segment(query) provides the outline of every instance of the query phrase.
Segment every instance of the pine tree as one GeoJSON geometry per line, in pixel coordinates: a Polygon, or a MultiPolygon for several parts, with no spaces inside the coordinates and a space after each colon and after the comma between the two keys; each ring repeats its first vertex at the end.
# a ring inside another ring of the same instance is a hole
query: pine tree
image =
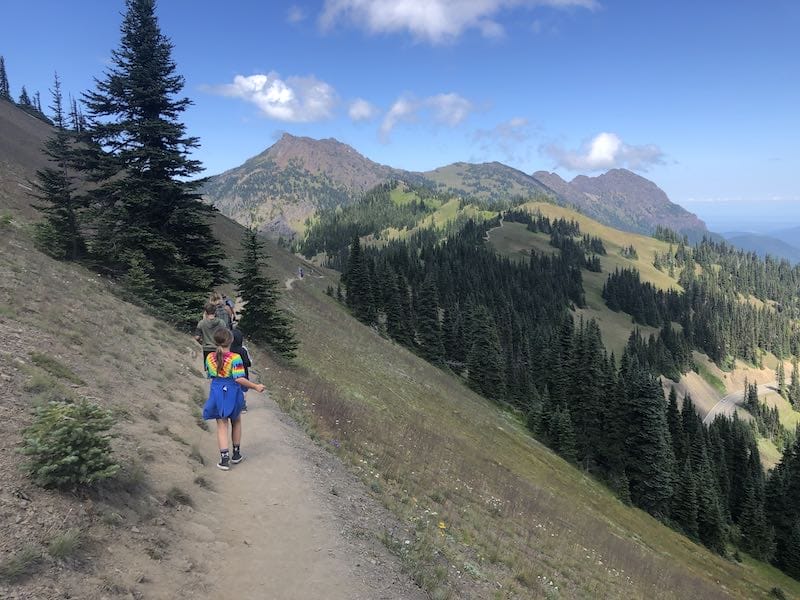
{"type": "Polygon", "coordinates": [[[680,525],[681,529],[690,537],[697,539],[699,534],[698,531],[698,504],[696,484],[696,479],[692,470],[689,457],[685,457],[679,478],[676,484],[677,492],[673,500],[671,515],[673,520],[680,525]]]}
{"type": "Polygon", "coordinates": [[[798,361],[797,357],[793,357],[792,364],[792,370],[789,389],[788,392],[788,399],[794,408],[800,408],[800,373],[798,370],[798,361]]]}
{"type": "Polygon", "coordinates": [[[281,355],[290,359],[296,356],[297,343],[290,320],[278,306],[278,281],[265,275],[268,257],[255,229],[249,229],[242,240],[242,257],[237,266],[238,275],[237,282],[237,290],[245,305],[238,325],[244,334],[255,342],[265,344],[281,355]]]}
{"type": "Polygon", "coordinates": [[[32,107],[32,103],[24,84],[21,89],[20,95],[18,100],[18,104],[22,107],[28,108],[32,107]]]}
{"type": "Polygon", "coordinates": [[[37,180],[33,183],[37,198],[43,202],[35,207],[44,213],[45,219],[37,225],[36,236],[38,247],[48,254],[58,259],[77,260],[85,254],[86,246],[81,232],[80,215],[83,207],[76,195],[72,176],[69,171],[69,166],[72,160],[72,134],[67,130],[63,109],[60,79],[56,72],[52,91],[53,101],[52,107],[55,130],[51,137],[45,142],[44,152],[52,165],[37,171],[37,180]]]}
{"type": "Polygon", "coordinates": [[[669,517],[670,501],[673,491],[674,465],[674,457],[670,443],[661,384],[635,364],[630,374],[627,393],[628,419],[637,426],[628,429],[628,438],[626,442],[626,471],[628,476],[632,502],[657,517],[669,517]]]}
{"type": "Polygon", "coordinates": [[[91,194],[93,213],[91,248],[96,261],[112,274],[121,276],[129,269],[133,258],[143,261],[142,267],[152,276],[158,294],[171,309],[171,318],[186,324],[195,320],[197,307],[211,288],[224,280],[227,274],[221,263],[222,251],[208,223],[215,210],[199,200],[198,181],[187,181],[201,170],[199,162],[189,157],[189,152],[199,144],[197,138],[187,136],[179,117],[192,102],[187,98],[176,98],[183,88],[184,80],[176,71],[171,42],[161,32],[155,13],[155,0],[127,0],[119,47],[112,52],[110,68],[96,82],[95,90],[84,94],[90,125],[81,160],[88,179],[94,183],[91,194]]]}
{"type": "MultiPolygon", "coordinates": [[[[677,404],[677,395],[675,387],[671,387],[668,399],[667,412],[667,423],[674,454],[677,465],[682,465],[684,461],[685,455],[684,449],[685,445],[681,416],[677,404]]],[[[688,401],[691,403],[691,397],[688,401]]]]}
{"type": "Polygon", "coordinates": [[[4,57],[0,55],[0,98],[9,101],[13,101],[10,93],[10,88],[5,66],[4,57]]]}
{"type": "Polygon", "coordinates": [[[424,358],[433,364],[444,365],[444,346],[442,340],[441,326],[439,316],[439,304],[436,283],[432,276],[428,276],[423,284],[419,294],[417,316],[417,338],[420,354],[424,358]]]}
{"type": "MultiPolygon", "coordinates": [[[[495,322],[486,307],[481,304],[474,312],[472,320],[472,345],[467,356],[468,376],[468,383],[474,390],[491,399],[503,399],[505,395],[505,385],[502,352],[495,322]]],[[[547,394],[549,401],[552,394],[547,394]]],[[[542,410],[549,410],[545,406],[542,410]]]]}
{"type": "Polygon", "coordinates": [[[557,440],[555,444],[559,453],[562,457],[570,462],[576,462],[577,458],[576,443],[575,435],[569,410],[565,408],[558,413],[557,420],[557,429],[556,434],[557,440]]]}
{"type": "Polygon", "coordinates": [[[341,278],[346,290],[346,303],[353,313],[355,317],[365,323],[370,324],[374,323],[376,319],[376,311],[373,303],[369,267],[367,260],[363,252],[358,236],[354,236],[351,244],[346,266],[341,278]]]}
{"type": "Polygon", "coordinates": [[[776,377],[778,384],[778,392],[783,398],[787,398],[787,393],[785,377],[785,368],[783,359],[778,359],[778,365],[776,371],[776,377]]]}

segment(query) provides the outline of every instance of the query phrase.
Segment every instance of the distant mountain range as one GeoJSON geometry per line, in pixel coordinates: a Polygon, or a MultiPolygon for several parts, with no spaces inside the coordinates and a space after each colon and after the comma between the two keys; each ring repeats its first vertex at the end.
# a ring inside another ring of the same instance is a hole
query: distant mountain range
{"type": "Polygon", "coordinates": [[[378,184],[394,179],[448,193],[493,203],[501,200],[547,198],[556,203],[573,207],[606,224],[633,232],[649,234],[659,225],[667,226],[696,240],[708,233],[704,223],[696,216],[671,201],[655,183],[625,169],[615,169],[597,177],[578,176],[568,183],[555,174],[542,171],[530,175],[498,162],[475,164],[459,162],[427,172],[412,172],[376,163],[363,156],[351,147],[334,139],[317,140],[284,134],[274,145],[240,166],[208,179],[203,188],[204,197],[224,214],[246,224],[256,224],[259,228],[281,235],[290,235],[303,229],[303,223],[319,209],[354,202],[366,191],[378,184]]]}
{"type": "Polygon", "coordinates": [[[769,255],[779,258],[784,258],[795,264],[800,263],[800,227],[797,227],[764,234],[745,232],[730,232],[723,234],[724,238],[733,245],[742,249],[754,252],[762,257],[769,255]]]}

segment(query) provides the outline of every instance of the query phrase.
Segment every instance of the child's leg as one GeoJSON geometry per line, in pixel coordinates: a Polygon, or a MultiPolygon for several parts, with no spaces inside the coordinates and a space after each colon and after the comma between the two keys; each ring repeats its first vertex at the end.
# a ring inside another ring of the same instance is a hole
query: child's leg
{"type": "Polygon", "coordinates": [[[218,446],[220,451],[228,449],[228,419],[216,419],[217,426],[217,430],[218,446]]]}
{"type": "MultiPolygon", "coordinates": [[[[241,417],[231,421],[231,430],[232,440],[233,446],[238,448],[241,443],[242,425],[242,421],[241,417]]],[[[227,435],[226,440],[227,442],[227,435]]]]}

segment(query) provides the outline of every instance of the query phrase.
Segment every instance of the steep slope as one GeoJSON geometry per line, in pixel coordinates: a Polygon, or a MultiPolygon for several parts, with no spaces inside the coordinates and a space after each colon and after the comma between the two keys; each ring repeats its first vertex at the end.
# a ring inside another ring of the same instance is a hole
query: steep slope
{"type": "Polygon", "coordinates": [[[518,170],[498,162],[476,164],[460,162],[423,173],[426,178],[435,183],[438,190],[466,196],[490,202],[507,201],[520,198],[524,200],[545,197],[557,197],[550,190],[530,176],[518,170]]]}
{"type": "Polygon", "coordinates": [[[52,127],[8,102],[0,98],[0,208],[9,211],[13,214],[31,217],[36,213],[30,206],[30,180],[34,178],[36,170],[45,167],[47,162],[41,151],[44,141],[49,137],[52,127]]]}
{"type": "Polygon", "coordinates": [[[656,225],[661,225],[686,234],[694,241],[708,233],[704,223],[695,215],[669,200],[666,194],[652,181],[625,169],[614,169],[596,177],[580,175],[568,183],[556,174],[540,171],[533,174],[534,178],[558,194],[567,202],[593,218],[618,229],[647,234],[652,233],[656,225]]]}

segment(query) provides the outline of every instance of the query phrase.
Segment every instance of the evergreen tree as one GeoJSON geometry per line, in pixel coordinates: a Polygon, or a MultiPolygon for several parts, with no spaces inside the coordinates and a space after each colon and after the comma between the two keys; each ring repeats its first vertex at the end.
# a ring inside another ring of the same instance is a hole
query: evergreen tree
{"type": "Polygon", "coordinates": [[[788,399],[794,408],[800,408],[800,373],[798,370],[798,360],[796,356],[792,359],[792,370],[789,389],[788,392],[788,399]]]}
{"type": "Polygon", "coordinates": [[[244,334],[255,342],[265,344],[281,355],[290,359],[296,356],[297,344],[289,317],[278,306],[278,281],[265,275],[268,257],[255,229],[250,229],[244,236],[242,244],[242,257],[237,266],[238,275],[237,282],[237,290],[245,305],[243,309],[239,325],[244,334]]]}
{"type": "Polygon", "coordinates": [[[636,426],[629,428],[626,443],[626,470],[629,481],[632,502],[654,515],[663,518],[669,516],[671,497],[673,493],[674,461],[666,418],[663,395],[660,384],[635,363],[628,374],[627,389],[627,418],[636,426]]]}
{"type": "Polygon", "coordinates": [[[20,95],[18,100],[18,104],[22,107],[30,108],[33,106],[30,98],[24,84],[21,89],[20,95]]]}
{"type": "Polygon", "coordinates": [[[68,168],[72,159],[72,134],[67,130],[63,109],[60,79],[56,72],[52,91],[53,103],[51,107],[55,129],[53,135],[44,143],[44,152],[52,165],[37,171],[37,179],[33,184],[37,197],[43,203],[34,207],[44,213],[45,219],[37,225],[36,235],[37,245],[46,253],[58,259],[77,260],[85,254],[85,245],[80,226],[80,214],[83,208],[75,193],[73,179],[68,168]]]}
{"type": "Polygon", "coordinates": [[[778,392],[783,398],[787,398],[787,393],[785,377],[785,368],[783,359],[778,359],[778,365],[776,371],[776,378],[778,385],[778,392]]]}
{"type": "Polygon", "coordinates": [[[96,83],[96,89],[84,94],[90,125],[81,161],[88,179],[93,182],[91,198],[94,209],[91,248],[96,261],[113,274],[122,275],[131,268],[134,256],[151,276],[158,294],[171,309],[170,317],[181,323],[191,323],[208,290],[225,279],[226,271],[221,263],[222,252],[208,224],[215,210],[200,201],[196,183],[187,180],[201,170],[199,162],[189,158],[189,152],[199,144],[196,138],[187,136],[179,116],[192,102],[187,98],[176,98],[183,88],[184,80],[176,71],[171,42],[161,32],[155,13],[155,0],[127,0],[119,46],[111,55],[112,65],[96,83]]]}
{"type": "Polygon", "coordinates": [[[10,88],[5,66],[4,57],[0,55],[0,98],[4,99],[10,102],[13,100],[10,93],[10,88]]]}
{"type": "Polygon", "coordinates": [[[672,518],[688,536],[697,539],[699,534],[698,529],[698,504],[696,484],[696,479],[692,470],[689,456],[685,459],[676,484],[677,492],[673,500],[672,507],[672,518]]]}
{"type": "MultiPolygon", "coordinates": [[[[501,399],[505,398],[505,386],[502,351],[495,323],[486,306],[480,305],[474,310],[472,321],[472,345],[467,357],[468,373],[468,382],[471,387],[488,398],[501,399]]],[[[551,401],[551,394],[547,394],[547,401],[551,401]]]]}
{"type": "Polygon", "coordinates": [[[359,236],[354,236],[350,249],[346,267],[341,278],[346,290],[346,303],[353,313],[355,317],[365,323],[370,324],[374,323],[376,319],[376,313],[372,295],[369,265],[361,247],[359,236]]]}
{"type": "MultiPolygon", "coordinates": [[[[667,423],[674,454],[677,466],[684,464],[685,453],[684,449],[685,445],[683,429],[680,413],[677,404],[677,395],[675,387],[671,387],[668,399],[667,412],[667,423]]],[[[691,403],[691,397],[687,400],[691,403]]]]}
{"type": "Polygon", "coordinates": [[[436,283],[432,276],[428,276],[423,284],[418,298],[417,323],[417,338],[420,354],[424,358],[433,364],[444,365],[444,350],[439,313],[439,303],[436,283]]]}
{"type": "Polygon", "coordinates": [[[555,445],[560,455],[567,460],[574,463],[577,459],[575,435],[569,410],[565,408],[558,413],[557,420],[557,425],[555,435],[556,440],[555,445]]]}

